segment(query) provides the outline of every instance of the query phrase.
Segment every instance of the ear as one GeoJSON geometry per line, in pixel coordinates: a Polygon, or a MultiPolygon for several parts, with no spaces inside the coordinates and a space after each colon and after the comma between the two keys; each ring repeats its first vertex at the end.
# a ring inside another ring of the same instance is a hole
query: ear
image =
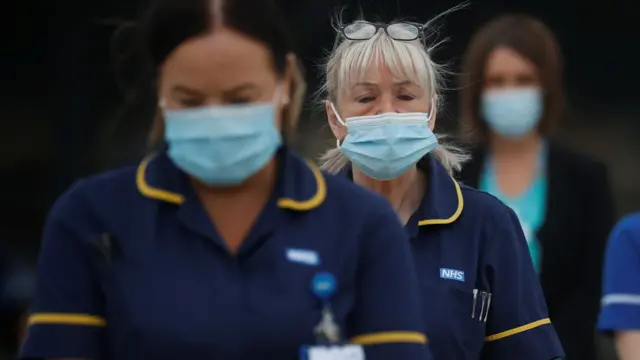
{"type": "Polygon", "coordinates": [[[286,56],[286,71],[283,78],[281,92],[282,90],[281,104],[285,106],[291,102],[294,72],[296,68],[298,59],[294,53],[288,53],[286,56]]]}
{"type": "Polygon", "coordinates": [[[329,101],[325,101],[325,109],[328,123],[336,139],[343,141],[347,134],[347,130],[345,126],[341,124],[329,101]]]}

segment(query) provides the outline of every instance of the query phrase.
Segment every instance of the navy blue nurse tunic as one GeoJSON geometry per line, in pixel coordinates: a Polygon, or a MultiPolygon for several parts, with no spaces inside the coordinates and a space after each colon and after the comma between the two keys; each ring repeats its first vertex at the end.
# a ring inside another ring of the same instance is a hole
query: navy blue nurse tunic
{"type": "Polygon", "coordinates": [[[396,215],[384,200],[343,179],[322,173],[284,148],[278,153],[279,175],[275,192],[236,256],[231,255],[197,199],[186,176],[163,154],[145,160],[137,167],[126,168],[79,181],[56,202],[46,223],[39,261],[37,297],[29,322],[28,336],[21,352],[21,358],[69,358],[125,360],[254,359],[275,360],[298,359],[300,345],[314,344],[313,328],[321,319],[321,306],[310,290],[311,279],[318,273],[329,272],[336,278],[338,290],[331,302],[335,318],[345,338],[364,346],[367,359],[428,359],[418,285],[407,241],[397,241],[406,237],[396,215]]]}
{"type": "Polygon", "coordinates": [[[409,235],[423,296],[425,323],[431,351],[435,359],[468,360],[548,360],[564,356],[561,345],[548,316],[546,305],[521,227],[514,212],[492,195],[460,184],[449,176],[441,164],[430,155],[419,162],[418,168],[427,175],[427,188],[421,204],[404,228],[409,235]]]}
{"type": "Polygon", "coordinates": [[[640,211],[626,216],[620,220],[610,234],[605,255],[605,263],[603,285],[603,295],[601,303],[601,311],[599,317],[598,329],[607,334],[630,331],[640,331],[640,211]]]}

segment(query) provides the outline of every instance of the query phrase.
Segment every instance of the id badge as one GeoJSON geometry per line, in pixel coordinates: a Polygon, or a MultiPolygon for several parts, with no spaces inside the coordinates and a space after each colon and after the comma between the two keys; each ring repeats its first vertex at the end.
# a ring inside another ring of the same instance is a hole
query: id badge
{"type": "Polygon", "coordinates": [[[314,295],[323,303],[320,322],[315,326],[313,330],[316,340],[316,346],[302,346],[300,353],[300,360],[365,360],[365,353],[363,348],[359,345],[343,343],[340,328],[335,321],[329,300],[336,290],[336,282],[334,277],[329,273],[318,273],[312,280],[311,288],[314,295]]]}
{"type": "Polygon", "coordinates": [[[364,349],[359,345],[334,345],[332,346],[315,346],[303,347],[301,353],[301,360],[365,360],[365,356],[364,349]]]}

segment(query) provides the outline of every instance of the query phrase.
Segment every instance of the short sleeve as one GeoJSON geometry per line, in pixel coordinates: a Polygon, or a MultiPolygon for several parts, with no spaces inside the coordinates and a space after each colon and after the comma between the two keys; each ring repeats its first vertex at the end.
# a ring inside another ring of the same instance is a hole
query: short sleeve
{"type": "Polygon", "coordinates": [[[515,213],[505,206],[485,223],[488,240],[487,264],[489,271],[489,277],[491,300],[486,327],[487,335],[483,349],[481,359],[503,360],[549,360],[565,356],[560,342],[548,316],[545,300],[538,279],[536,275],[523,232],[515,213]]]}
{"type": "Polygon", "coordinates": [[[380,209],[375,216],[370,218],[360,244],[360,261],[357,282],[358,286],[354,313],[349,317],[347,329],[351,342],[364,345],[367,360],[401,359],[405,360],[424,359],[432,359],[426,346],[427,341],[424,332],[423,320],[417,277],[410,252],[409,239],[397,216],[389,206],[381,201],[380,209]]]}
{"type": "Polygon", "coordinates": [[[640,330],[640,215],[622,220],[611,233],[606,251],[603,284],[603,295],[601,303],[601,310],[598,327],[600,331],[640,330]]]}
{"type": "Polygon", "coordinates": [[[105,338],[104,330],[106,326],[103,295],[96,279],[91,246],[92,228],[83,202],[81,184],[77,184],[57,201],[50,213],[45,225],[38,263],[36,293],[35,302],[28,320],[29,325],[26,339],[21,350],[20,359],[65,358],[78,358],[97,359],[101,358],[101,342],[105,338]]]}

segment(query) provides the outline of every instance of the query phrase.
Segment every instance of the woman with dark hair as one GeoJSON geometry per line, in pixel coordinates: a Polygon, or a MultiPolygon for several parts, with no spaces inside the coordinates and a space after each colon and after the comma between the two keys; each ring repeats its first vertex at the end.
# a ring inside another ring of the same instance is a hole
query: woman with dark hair
{"type": "Polygon", "coordinates": [[[543,23],[527,15],[504,15],[484,26],[473,38],[465,55],[461,83],[461,115],[466,134],[477,145],[472,154],[472,160],[462,171],[460,179],[467,184],[495,195],[515,211],[523,227],[533,262],[540,277],[550,316],[564,347],[568,359],[595,359],[595,325],[599,307],[602,258],[607,235],[613,224],[613,209],[606,166],[587,157],[569,150],[550,139],[552,131],[564,116],[565,100],[560,49],[552,33],[543,23]]]}
{"type": "Polygon", "coordinates": [[[399,241],[405,234],[393,210],[384,200],[341,178],[328,175],[298,157],[283,144],[293,134],[302,96],[302,82],[296,71],[295,57],[277,9],[267,0],[158,0],[143,26],[146,46],[156,71],[159,111],[153,134],[167,146],[137,165],[79,181],[55,203],[46,223],[39,261],[37,294],[21,358],[118,360],[261,359],[364,359],[428,359],[416,278],[407,241],[399,241]]]}

